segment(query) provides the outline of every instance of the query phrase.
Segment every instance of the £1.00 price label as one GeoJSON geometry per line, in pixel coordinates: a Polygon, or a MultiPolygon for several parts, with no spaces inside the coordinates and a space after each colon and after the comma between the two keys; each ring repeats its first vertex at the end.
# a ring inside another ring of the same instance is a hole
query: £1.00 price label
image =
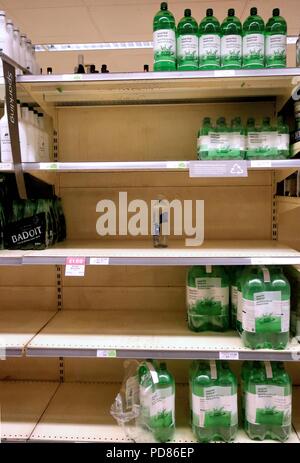
{"type": "Polygon", "coordinates": [[[66,260],[65,276],[74,276],[83,277],[85,274],[85,270],[86,258],[84,257],[68,257],[66,260]]]}

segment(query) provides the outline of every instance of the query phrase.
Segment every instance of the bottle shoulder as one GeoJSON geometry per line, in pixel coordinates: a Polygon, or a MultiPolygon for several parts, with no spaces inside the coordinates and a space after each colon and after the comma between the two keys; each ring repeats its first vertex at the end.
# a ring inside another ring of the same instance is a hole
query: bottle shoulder
{"type": "Polygon", "coordinates": [[[176,26],[175,19],[172,13],[163,11],[159,11],[154,18],[153,23],[153,30],[155,31],[163,29],[167,29],[176,30],[176,26]]]}

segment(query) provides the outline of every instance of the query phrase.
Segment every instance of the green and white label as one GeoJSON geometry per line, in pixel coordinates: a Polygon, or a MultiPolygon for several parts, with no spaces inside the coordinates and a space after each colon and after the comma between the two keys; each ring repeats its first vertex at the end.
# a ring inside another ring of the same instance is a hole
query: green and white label
{"type": "Polygon", "coordinates": [[[256,151],[260,149],[261,147],[262,142],[261,137],[261,133],[259,132],[248,132],[247,137],[247,149],[251,151],[256,151]]]}
{"type": "Polygon", "coordinates": [[[221,38],[221,59],[223,65],[230,64],[240,64],[242,55],[242,39],[240,35],[226,35],[221,38]]]}
{"type": "Polygon", "coordinates": [[[275,35],[266,36],[266,65],[279,64],[285,65],[286,61],[286,35],[280,34],[273,34],[275,35]]]}
{"type": "Polygon", "coordinates": [[[261,145],[261,149],[266,152],[271,151],[275,149],[277,149],[277,139],[278,133],[274,131],[262,131],[260,135],[261,145]]]}
{"type": "Polygon", "coordinates": [[[221,44],[221,40],[219,36],[215,34],[206,34],[199,37],[199,62],[200,66],[208,64],[219,66],[220,62],[221,44]]]}
{"type": "Polygon", "coordinates": [[[201,153],[205,152],[207,153],[209,149],[210,145],[210,139],[209,135],[200,135],[202,136],[198,137],[197,144],[197,152],[201,159],[201,153]]]}
{"type": "Polygon", "coordinates": [[[173,393],[172,386],[167,388],[162,388],[158,389],[153,393],[151,395],[149,404],[150,406],[150,417],[155,419],[158,423],[161,419],[164,424],[170,426],[175,423],[175,394],[173,393]]]}
{"type": "Polygon", "coordinates": [[[221,278],[196,278],[195,281],[196,287],[187,286],[187,305],[194,306],[197,302],[202,301],[203,305],[208,304],[214,304],[215,308],[224,306],[228,306],[229,302],[229,287],[221,287],[221,278]]]}
{"type": "Polygon", "coordinates": [[[264,65],[264,47],[265,49],[264,40],[264,34],[257,34],[249,34],[243,37],[243,64],[245,65],[249,64],[253,65],[257,64],[258,65],[264,65]]]}
{"type": "Polygon", "coordinates": [[[198,37],[195,35],[183,35],[178,37],[177,44],[177,53],[180,65],[186,64],[195,65],[195,68],[198,68],[198,37]]]}
{"type": "Polygon", "coordinates": [[[212,387],[202,388],[202,396],[192,394],[192,400],[193,422],[194,425],[202,428],[209,427],[228,427],[237,425],[238,420],[237,409],[237,393],[232,394],[231,387],[213,386],[212,387]]]}
{"type": "Polygon", "coordinates": [[[288,332],[290,323],[290,300],[281,300],[281,291],[266,291],[264,292],[254,293],[254,300],[243,298],[243,308],[242,325],[244,330],[253,333],[261,333],[268,332],[281,333],[288,332]]]}
{"type": "Polygon", "coordinates": [[[255,395],[254,393],[246,392],[246,420],[250,423],[260,425],[289,426],[291,423],[291,395],[285,395],[285,390],[283,387],[272,385],[257,385],[255,395]]]}
{"type": "Polygon", "coordinates": [[[277,149],[280,150],[288,151],[289,149],[289,145],[290,139],[289,134],[282,134],[278,133],[277,140],[277,149]]]}
{"type": "Polygon", "coordinates": [[[154,49],[154,56],[155,62],[163,62],[161,61],[175,62],[176,56],[176,42],[175,31],[168,29],[161,29],[153,33],[154,49]]]}

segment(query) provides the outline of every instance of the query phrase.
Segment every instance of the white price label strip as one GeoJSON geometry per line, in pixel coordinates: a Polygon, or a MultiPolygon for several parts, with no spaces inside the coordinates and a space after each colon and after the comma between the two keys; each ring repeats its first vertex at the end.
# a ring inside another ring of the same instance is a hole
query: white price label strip
{"type": "Polygon", "coordinates": [[[109,265],[109,258],[90,258],[90,265],[109,265]]]}
{"type": "Polygon", "coordinates": [[[62,79],[65,81],[78,81],[83,80],[83,74],[65,74],[67,75],[62,75],[62,79]]]}
{"type": "Polygon", "coordinates": [[[117,356],[116,350],[109,350],[106,349],[102,350],[97,350],[97,357],[102,358],[116,358],[117,356]]]}
{"type": "Polygon", "coordinates": [[[252,258],[251,260],[251,264],[254,265],[266,265],[266,258],[252,258]]]}
{"type": "Polygon", "coordinates": [[[40,163],[40,170],[58,170],[59,168],[59,164],[54,162],[52,163],[40,163]]]}
{"type": "Polygon", "coordinates": [[[188,166],[188,162],[186,161],[167,161],[167,163],[166,164],[168,169],[186,169],[188,166]]]}
{"type": "Polygon", "coordinates": [[[237,352],[219,352],[219,359],[222,360],[239,360],[239,353],[237,352]]]}
{"type": "Polygon", "coordinates": [[[251,167],[266,167],[270,168],[272,167],[272,163],[271,161],[259,160],[254,160],[252,161],[251,162],[251,167]]]}
{"type": "Polygon", "coordinates": [[[11,163],[5,163],[1,162],[0,165],[0,170],[5,171],[9,170],[9,171],[13,169],[13,164],[11,163]]]}
{"type": "Polygon", "coordinates": [[[235,71],[233,70],[218,70],[214,71],[214,76],[217,77],[234,77],[235,75],[235,71]]]}
{"type": "Polygon", "coordinates": [[[66,259],[65,276],[72,276],[83,277],[85,274],[85,268],[86,258],[84,257],[69,257],[66,259]]]}

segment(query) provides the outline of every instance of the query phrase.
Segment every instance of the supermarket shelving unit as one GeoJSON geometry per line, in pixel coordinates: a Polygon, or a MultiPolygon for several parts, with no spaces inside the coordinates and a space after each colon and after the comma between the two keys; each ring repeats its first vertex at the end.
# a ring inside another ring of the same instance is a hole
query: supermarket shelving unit
{"type": "MultiPolygon", "coordinates": [[[[19,98],[37,102],[52,119],[55,132],[54,143],[55,160],[50,163],[23,164],[23,171],[49,176],[63,200],[67,220],[68,240],[53,248],[42,251],[0,251],[0,352],[8,359],[0,364],[0,396],[2,400],[2,439],[10,441],[124,441],[128,439],[110,416],[109,410],[122,378],[122,358],[168,358],[179,384],[187,381],[186,359],[285,360],[294,378],[293,424],[294,428],[290,442],[300,442],[300,413],[299,376],[300,346],[296,339],[291,339],[287,349],[280,351],[265,350],[253,351],[245,348],[235,332],[196,334],[189,331],[185,319],[185,267],[192,265],[246,265],[263,264],[300,265],[299,220],[299,198],[276,197],[276,184],[300,168],[300,160],[268,161],[249,161],[245,163],[249,174],[245,177],[190,177],[189,170],[194,159],[196,131],[203,116],[274,115],[297,89],[300,81],[299,69],[170,73],[39,76],[18,76],[19,98]],[[170,199],[205,199],[205,241],[202,247],[186,248],[183,242],[171,238],[167,249],[153,249],[151,238],[127,237],[100,238],[95,231],[97,201],[104,198],[117,200],[118,191],[128,191],[128,198],[155,199],[161,192],[170,199]],[[86,278],[65,277],[63,272],[67,257],[86,257],[86,278]]],[[[178,397],[176,442],[194,442],[188,423],[188,392],[184,386],[178,385],[178,397]]],[[[1,164],[1,171],[13,171],[13,165],[1,164]]],[[[236,441],[247,441],[245,434],[241,431],[236,441]]],[[[217,166],[212,161],[211,172],[217,166]]]]}

